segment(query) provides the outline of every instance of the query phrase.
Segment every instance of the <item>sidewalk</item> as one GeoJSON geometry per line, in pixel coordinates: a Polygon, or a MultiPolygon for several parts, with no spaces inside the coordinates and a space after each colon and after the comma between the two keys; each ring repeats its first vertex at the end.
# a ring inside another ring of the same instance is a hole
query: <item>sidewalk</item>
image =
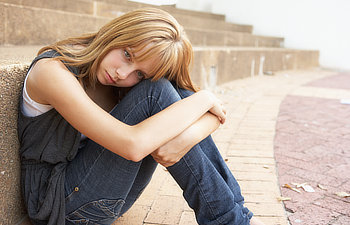
{"type": "Polygon", "coordinates": [[[322,224],[343,225],[350,224],[350,119],[350,73],[341,73],[336,75],[308,83],[292,92],[282,102],[276,128],[275,153],[279,175],[280,185],[287,184],[295,189],[283,188],[282,192],[284,196],[292,198],[285,203],[291,225],[306,224],[311,225],[322,224]],[[347,100],[348,104],[341,104],[341,99],[347,100]],[[313,188],[303,185],[307,190],[300,186],[305,183],[313,188]]]}
{"type": "MultiPolygon", "coordinates": [[[[294,162],[302,165],[303,161],[289,161],[289,152],[285,153],[279,151],[285,149],[280,141],[280,128],[286,122],[285,128],[289,129],[288,123],[291,118],[283,119],[285,107],[280,111],[280,105],[285,106],[285,99],[311,95],[323,98],[329,98],[338,103],[340,98],[350,98],[350,90],[329,89],[302,85],[328,77],[332,77],[336,72],[316,69],[306,71],[284,71],[271,76],[260,76],[235,81],[219,86],[215,91],[220,98],[224,101],[228,110],[228,118],[226,124],[220,127],[213,135],[215,140],[227,163],[240,184],[246,200],[246,206],[250,209],[268,225],[288,225],[287,216],[291,220],[291,224],[328,224],[319,221],[319,213],[309,209],[303,212],[301,206],[303,197],[309,200],[303,192],[295,200],[291,190],[282,187],[285,183],[294,182],[293,173],[289,174],[288,170],[293,167],[294,162]],[[282,167],[278,169],[282,180],[278,181],[274,149],[274,145],[278,147],[277,164],[282,167]],[[284,201],[288,209],[287,214],[282,203],[278,199],[281,195],[281,189],[284,197],[291,197],[292,201],[284,201]],[[279,127],[276,134],[276,123],[279,127]],[[290,210],[294,203],[298,204],[290,210]]],[[[196,224],[193,213],[181,196],[181,191],[163,167],[159,166],[149,186],[129,212],[117,221],[114,225],[169,224],[189,225],[196,224]]],[[[332,205],[344,201],[344,206],[338,205],[339,212],[331,215],[338,216],[349,214],[349,199],[337,197],[338,201],[332,201],[334,196],[329,197],[312,205],[318,206],[324,204],[332,205]]],[[[345,161],[341,168],[328,172],[332,175],[341,172],[344,179],[349,180],[349,161],[345,161]]],[[[350,191],[349,182],[344,184],[342,191],[350,191]]],[[[295,179],[295,183],[304,181],[309,183],[309,179],[301,179],[295,179]]],[[[338,221],[349,221],[349,217],[344,216],[338,221]]],[[[334,182],[330,179],[321,184],[328,188],[327,182],[334,182]]],[[[342,132],[350,130],[349,122],[346,130],[339,128],[342,132]]],[[[300,105],[295,101],[296,105],[291,105],[293,109],[300,105]]],[[[314,114],[317,119],[324,114],[314,114]]],[[[335,163],[338,158],[335,158],[328,163],[335,163]]],[[[349,119],[350,108],[343,109],[347,111],[349,119]]],[[[287,139],[292,143],[298,141],[293,139],[287,139]]],[[[313,204],[305,202],[305,207],[313,204]]],[[[328,211],[333,211],[330,205],[328,211]]],[[[309,121],[314,117],[308,117],[309,121]]],[[[339,222],[335,224],[347,224],[339,222]]],[[[320,161],[313,161],[314,164],[320,161]]]]}

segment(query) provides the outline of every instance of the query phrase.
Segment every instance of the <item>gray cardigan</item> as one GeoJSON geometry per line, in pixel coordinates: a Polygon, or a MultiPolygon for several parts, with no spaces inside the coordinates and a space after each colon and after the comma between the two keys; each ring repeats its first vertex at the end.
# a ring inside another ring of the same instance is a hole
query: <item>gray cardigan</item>
{"type": "MultiPolygon", "coordinates": [[[[65,192],[64,188],[65,176],[65,170],[68,162],[72,160],[77,154],[80,142],[81,134],[75,129],[54,109],[35,117],[27,117],[22,112],[23,97],[21,93],[18,114],[18,137],[20,144],[21,172],[21,178],[22,192],[29,216],[31,220],[34,224],[65,224],[65,192]]],[[[58,56],[58,53],[54,51],[49,51],[40,55],[34,59],[30,67],[39,60],[45,58],[52,58],[58,56]]],[[[66,66],[70,71],[77,75],[79,71],[77,68],[66,66]]]]}

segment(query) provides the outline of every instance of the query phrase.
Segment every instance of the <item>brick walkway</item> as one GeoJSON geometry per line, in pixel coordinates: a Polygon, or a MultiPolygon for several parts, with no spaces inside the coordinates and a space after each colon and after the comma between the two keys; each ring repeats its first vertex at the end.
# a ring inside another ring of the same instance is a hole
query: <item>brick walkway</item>
{"type": "MultiPolygon", "coordinates": [[[[313,185],[308,179],[295,179],[290,176],[282,176],[279,184],[274,153],[274,143],[278,149],[277,158],[288,162],[278,161],[280,174],[287,173],[288,168],[282,166],[293,166],[280,150],[284,148],[279,140],[281,127],[290,128],[288,121],[283,117],[286,103],[290,109],[298,107],[287,102],[298,103],[296,99],[300,96],[307,96],[311,95],[336,99],[331,101],[339,103],[340,98],[350,98],[350,90],[342,90],[319,88],[317,82],[312,85],[302,86],[310,82],[333,76],[336,72],[315,69],[306,71],[286,71],[278,73],[273,76],[260,76],[234,81],[220,86],[215,91],[225,103],[229,112],[228,122],[218,129],[213,136],[220,150],[241,186],[248,207],[268,225],[288,224],[287,217],[301,224],[306,224],[311,220],[317,221],[318,213],[309,208],[310,202],[300,200],[310,198],[304,192],[294,199],[291,190],[280,187],[285,183],[296,182],[307,182],[313,185]],[[281,195],[281,188],[282,194],[292,198],[292,201],[284,201],[289,211],[295,210],[294,214],[286,213],[283,203],[278,200],[281,195]],[[277,120],[278,126],[277,134],[275,139],[277,120]],[[282,102],[282,112],[278,111],[282,102]],[[298,208],[301,204],[304,208],[298,208]],[[304,219],[310,217],[309,221],[304,219]]],[[[170,224],[189,225],[196,224],[193,213],[181,196],[181,191],[168,173],[163,168],[159,166],[149,186],[131,210],[113,225],[170,224]]],[[[343,165],[328,171],[329,175],[333,177],[338,173],[344,173],[343,179],[348,179],[349,163],[342,159],[343,165]]],[[[318,207],[323,204],[332,204],[338,201],[349,202],[345,199],[335,198],[330,194],[313,204],[318,207]]],[[[329,214],[339,216],[339,222],[348,219],[340,216],[345,213],[349,214],[349,205],[337,205],[338,212],[329,214]]],[[[334,191],[327,184],[336,180],[330,178],[322,183],[327,188],[329,192],[334,191]]],[[[341,183],[340,178],[336,178],[344,187],[338,191],[349,191],[349,183],[341,183]]],[[[310,113],[307,123],[312,125],[313,117],[310,113]]],[[[326,163],[336,162],[340,157],[334,157],[326,163]]],[[[290,136],[286,141],[299,143],[290,136]]],[[[346,132],[346,128],[338,127],[339,132],[346,132]]],[[[316,118],[322,118],[323,114],[316,114],[316,118]]],[[[308,168],[301,168],[305,175],[308,168]]],[[[339,122],[345,121],[345,117],[339,118],[339,122]]],[[[349,146],[350,142],[346,142],[342,147],[349,146]]],[[[341,109],[349,111],[344,104],[341,109]]],[[[320,107],[326,102],[318,102],[320,107]]],[[[313,224],[328,224],[327,223],[317,222],[313,224]]],[[[307,97],[300,97],[306,100],[311,100],[307,97]]],[[[299,138],[306,140],[302,134],[299,138]]],[[[295,152],[292,156],[299,155],[295,152]]],[[[320,169],[320,173],[326,172],[320,169]]],[[[304,165],[313,166],[309,163],[304,165]]],[[[320,124],[326,122],[321,120],[320,124]]],[[[336,224],[346,224],[340,222],[336,224]]],[[[337,143],[341,143],[339,139],[337,143]]]]}
{"type": "Polygon", "coordinates": [[[286,97],[281,106],[276,129],[275,151],[280,183],[295,187],[295,183],[299,184],[306,183],[312,187],[315,192],[307,192],[298,187],[299,192],[286,188],[282,188],[282,194],[292,199],[285,203],[291,225],[304,224],[312,225],[320,224],[345,225],[350,223],[350,198],[339,197],[335,193],[344,192],[350,193],[350,105],[340,103],[342,98],[350,100],[350,74],[343,73],[311,82],[299,88],[286,97]]]}

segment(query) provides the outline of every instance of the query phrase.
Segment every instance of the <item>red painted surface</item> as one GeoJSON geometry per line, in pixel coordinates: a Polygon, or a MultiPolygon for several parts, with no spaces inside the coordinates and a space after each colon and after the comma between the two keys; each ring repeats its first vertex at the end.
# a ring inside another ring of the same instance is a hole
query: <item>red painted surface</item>
{"type": "MultiPolygon", "coordinates": [[[[339,99],[330,100],[329,99],[295,96],[290,95],[285,98],[281,105],[278,119],[276,127],[275,146],[275,156],[277,164],[279,181],[281,186],[281,192],[284,197],[290,197],[292,201],[285,201],[285,206],[288,212],[288,219],[292,225],[305,224],[309,225],[318,224],[346,225],[350,224],[350,197],[346,198],[337,196],[335,193],[340,192],[345,192],[350,193],[350,105],[341,104],[339,99]],[[292,183],[306,183],[312,186],[315,191],[314,193],[305,192],[302,188],[298,188],[301,193],[282,187],[285,183],[293,187],[292,183]],[[317,186],[320,184],[328,190],[323,190],[317,186]]],[[[307,85],[327,88],[350,89],[350,74],[340,74],[329,78],[318,80],[307,85]]]]}

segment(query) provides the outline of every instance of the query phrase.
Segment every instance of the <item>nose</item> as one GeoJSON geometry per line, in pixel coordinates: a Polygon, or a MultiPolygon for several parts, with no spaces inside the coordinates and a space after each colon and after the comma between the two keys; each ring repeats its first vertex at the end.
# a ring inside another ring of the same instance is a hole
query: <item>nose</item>
{"type": "Polygon", "coordinates": [[[125,66],[120,67],[116,70],[118,78],[119,79],[126,79],[129,75],[130,74],[133,72],[133,68],[129,65],[125,65],[125,66]]]}

